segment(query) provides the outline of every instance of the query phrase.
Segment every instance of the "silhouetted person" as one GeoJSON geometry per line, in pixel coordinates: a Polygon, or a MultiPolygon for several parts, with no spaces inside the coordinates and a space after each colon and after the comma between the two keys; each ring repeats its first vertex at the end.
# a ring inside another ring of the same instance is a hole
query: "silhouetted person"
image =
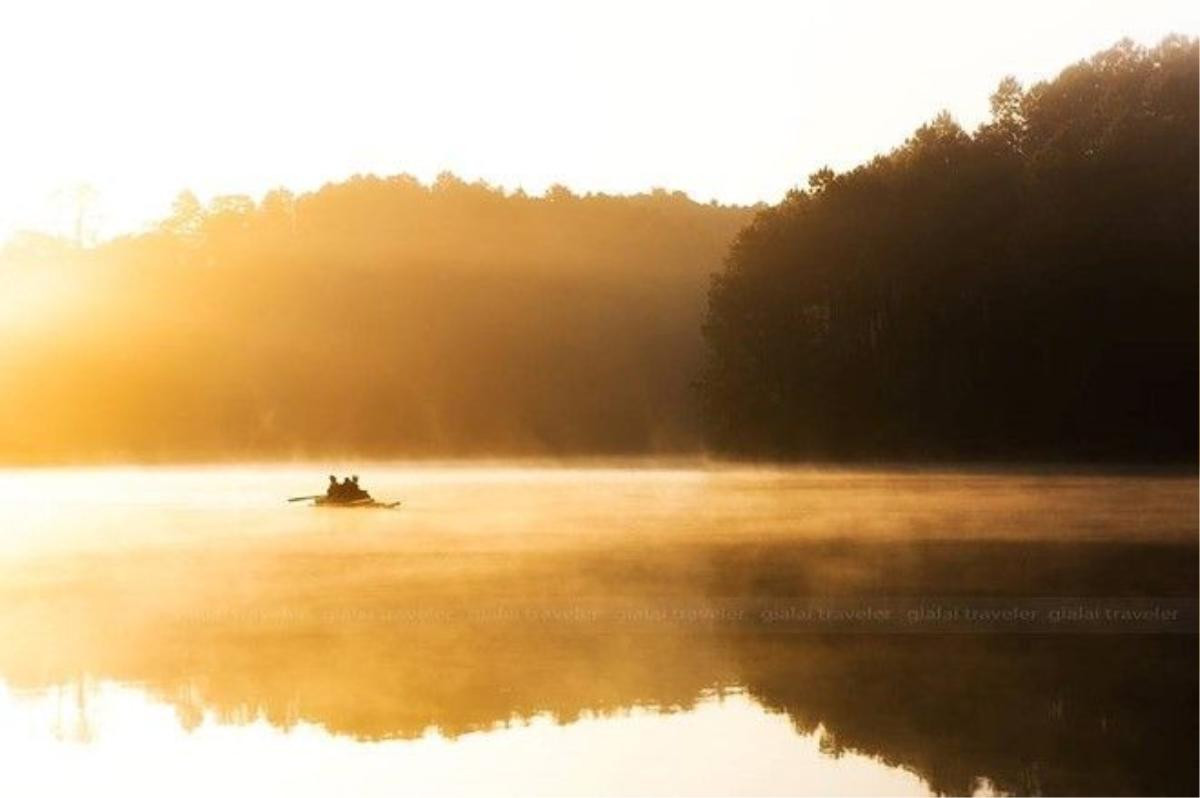
{"type": "Polygon", "coordinates": [[[350,478],[345,478],[337,485],[337,501],[348,502],[361,498],[360,494],[361,492],[354,480],[350,478]]]}
{"type": "Polygon", "coordinates": [[[338,499],[341,487],[337,479],[334,475],[330,475],[326,496],[329,499],[338,499]]]}

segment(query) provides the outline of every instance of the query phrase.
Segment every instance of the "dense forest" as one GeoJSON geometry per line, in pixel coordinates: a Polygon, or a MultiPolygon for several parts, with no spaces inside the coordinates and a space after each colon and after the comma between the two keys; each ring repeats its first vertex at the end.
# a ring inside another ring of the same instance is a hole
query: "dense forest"
{"type": "Polygon", "coordinates": [[[699,203],[665,190],[634,196],[576,195],[558,186],[538,198],[444,176],[428,187],[409,177],[359,177],[299,196],[276,190],[260,200],[225,196],[203,205],[186,192],[157,228],[87,249],[30,235],[11,242],[0,258],[0,270],[15,301],[0,304],[0,460],[88,459],[158,460],[263,457],[673,452],[701,446],[692,383],[703,359],[700,327],[707,281],[752,210],[699,203]]]}
{"type": "Polygon", "coordinates": [[[779,205],[764,211],[740,234],[711,288],[704,330],[708,349],[702,384],[706,429],[714,446],[732,453],[789,457],[1194,461],[1197,449],[1198,158],[1198,54],[1196,41],[1175,36],[1148,50],[1126,41],[1027,89],[1007,77],[992,96],[992,120],[969,134],[944,113],[915,132],[903,146],[845,174],[822,170],[779,205]]]}

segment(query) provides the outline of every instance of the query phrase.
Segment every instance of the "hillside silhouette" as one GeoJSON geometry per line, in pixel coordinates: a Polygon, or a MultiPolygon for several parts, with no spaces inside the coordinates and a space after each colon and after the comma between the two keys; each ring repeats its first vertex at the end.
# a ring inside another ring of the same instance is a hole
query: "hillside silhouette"
{"type": "Polygon", "coordinates": [[[706,427],[712,445],[727,452],[784,457],[1194,461],[1197,453],[1197,41],[1175,36],[1148,50],[1125,41],[1026,90],[1007,77],[992,97],[993,119],[970,135],[944,113],[918,130],[900,148],[847,173],[818,172],[781,204],[762,212],[738,238],[711,289],[705,328],[708,351],[703,381],[706,427]]]}
{"type": "Polygon", "coordinates": [[[617,453],[697,449],[698,426],[690,382],[701,360],[700,322],[706,282],[751,210],[697,202],[662,190],[635,196],[576,195],[558,185],[539,198],[464,182],[446,173],[428,187],[409,177],[357,177],[299,196],[276,190],[257,202],[247,197],[220,197],[205,205],[186,192],[157,229],[84,250],[58,240],[27,236],[8,245],[0,268],[20,284],[58,286],[53,307],[34,323],[6,330],[0,340],[5,386],[0,395],[0,458],[24,460],[123,458],[156,460],[261,456],[617,453]]]}

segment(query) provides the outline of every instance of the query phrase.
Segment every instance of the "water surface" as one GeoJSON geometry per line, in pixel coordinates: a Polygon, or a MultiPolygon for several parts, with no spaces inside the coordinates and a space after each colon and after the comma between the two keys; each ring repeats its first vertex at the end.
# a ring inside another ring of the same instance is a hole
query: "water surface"
{"type": "Polygon", "coordinates": [[[1197,640],[1186,622],[1049,620],[1045,608],[1136,607],[1195,614],[1197,484],[1189,477],[655,467],[360,466],[363,481],[379,498],[405,501],[398,512],[315,509],[283,501],[321,488],[324,473],[304,467],[9,470],[0,473],[0,735],[12,766],[1,779],[16,787],[79,788],[118,773],[136,794],[246,790],[325,794],[344,785],[353,793],[662,794],[1195,793],[1197,640]],[[954,622],[914,616],[914,608],[1037,608],[1040,621],[954,622]],[[895,612],[887,622],[844,619],[869,610],[895,612]]]}

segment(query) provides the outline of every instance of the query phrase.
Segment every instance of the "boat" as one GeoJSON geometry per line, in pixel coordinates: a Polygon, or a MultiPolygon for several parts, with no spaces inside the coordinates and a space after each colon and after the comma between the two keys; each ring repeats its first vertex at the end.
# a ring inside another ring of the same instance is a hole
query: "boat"
{"type": "Polygon", "coordinates": [[[312,501],[312,506],[321,507],[394,509],[400,507],[401,501],[383,502],[376,500],[366,491],[361,489],[358,484],[358,477],[356,476],[339,483],[334,476],[330,476],[330,487],[328,493],[288,498],[288,502],[312,501]]]}
{"type": "Polygon", "coordinates": [[[313,506],[322,507],[351,508],[366,508],[393,509],[401,505],[401,501],[387,502],[381,502],[369,497],[351,500],[340,500],[332,499],[322,496],[313,499],[313,506]]]}

